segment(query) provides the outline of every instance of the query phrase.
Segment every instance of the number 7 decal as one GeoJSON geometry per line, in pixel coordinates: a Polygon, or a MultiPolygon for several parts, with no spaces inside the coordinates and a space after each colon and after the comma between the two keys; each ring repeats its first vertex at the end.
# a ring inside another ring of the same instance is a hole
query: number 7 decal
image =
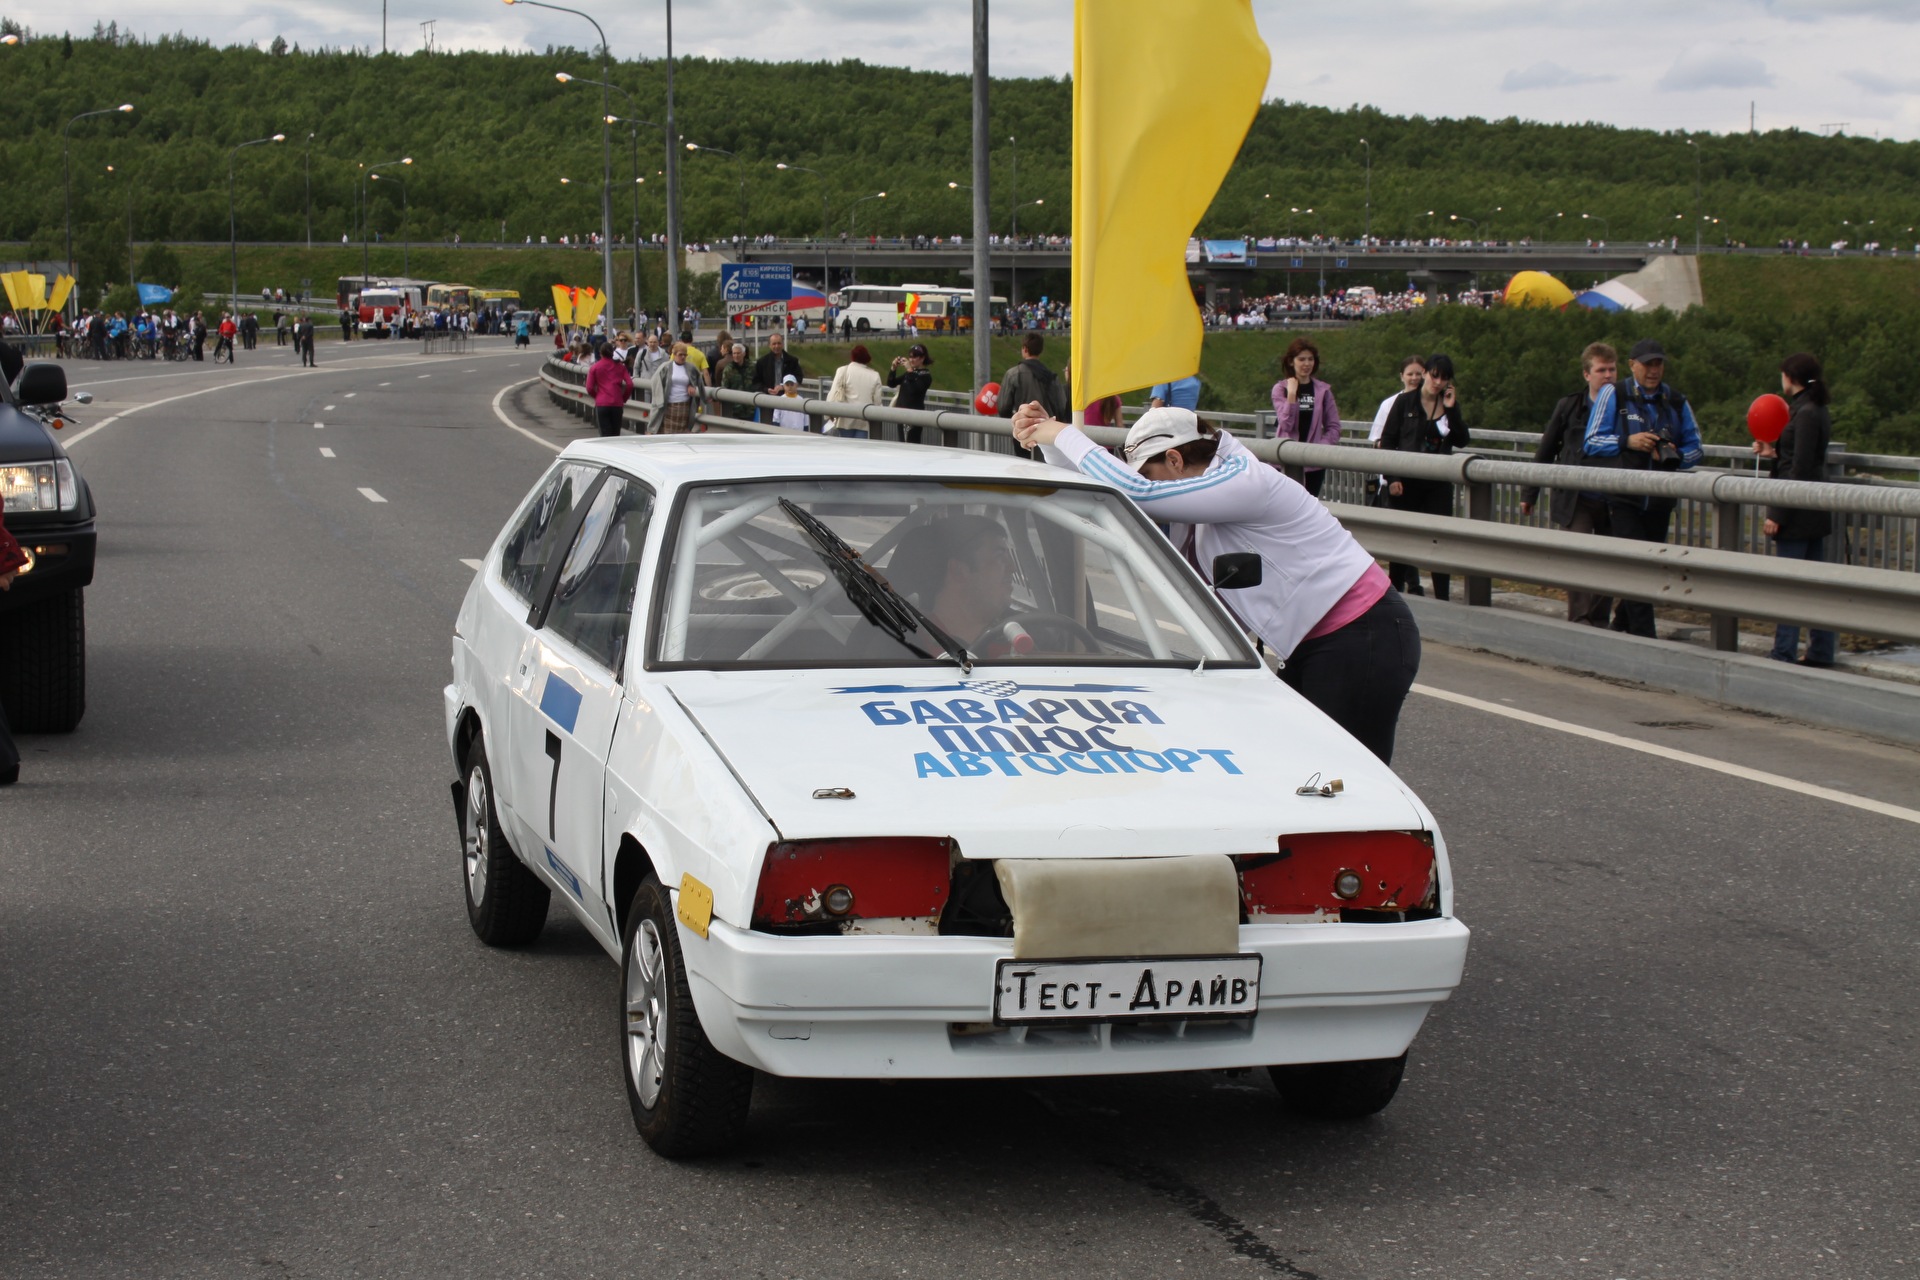
{"type": "Polygon", "coordinates": [[[561,761],[562,739],[552,731],[547,731],[545,735],[545,751],[553,763],[551,774],[549,802],[549,840],[556,839],[555,826],[558,775],[561,761]]]}

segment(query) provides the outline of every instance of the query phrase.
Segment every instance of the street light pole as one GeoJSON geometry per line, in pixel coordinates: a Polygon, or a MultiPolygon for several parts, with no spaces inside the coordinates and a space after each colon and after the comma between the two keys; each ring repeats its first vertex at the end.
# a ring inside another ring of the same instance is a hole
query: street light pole
{"type": "MultiPolygon", "coordinates": [[[[644,181],[639,172],[637,158],[637,126],[645,125],[651,128],[663,128],[657,123],[631,115],[623,120],[630,125],[630,140],[632,144],[635,190],[633,202],[633,292],[632,309],[634,326],[638,327],[638,313],[640,306],[640,278],[638,232],[639,222],[637,185],[644,181]]],[[[575,82],[600,86],[605,91],[618,92],[626,102],[630,113],[638,110],[632,95],[619,85],[562,72],[556,74],[556,79],[563,84],[575,82]]],[[[610,115],[606,119],[609,125],[622,122],[622,117],[610,115]]],[[[668,150],[672,150],[672,138],[667,138],[668,150]]]]}
{"type": "Polygon", "coordinates": [[[611,304],[613,288],[611,224],[611,106],[608,92],[610,77],[610,47],[603,29],[596,19],[583,11],[549,3],[544,0],[503,0],[507,5],[524,4],[578,16],[593,25],[601,40],[603,101],[602,105],[603,137],[602,237],[603,287],[607,306],[611,304]]]}
{"type": "Polygon", "coordinates": [[[1602,224],[1602,238],[1603,242],[1608,237],[1609,233],[1607,220],[1602,216],[1583,213],[1579,215],[1583,221],[1587,220],[1598,221],[1602,224]]]}
{"type": "Polygon", "coordinates": [[[973,389],[977,393],[991,377],[990,363],[991,285],[989,185],[990,181],[988,0],[973,0],[972,53],[972,215],[974,294],[972,331],[973,389]]]}
{"type": "Polygon", "coordinates": [[[1686,143],[1693,151],[1696,163],[1696,176],[1694,196],[1695,253],[1696,259],[1701,251],[1701,196],[1702,192],[1701,171],[1701,149],[1696,140],[1690,137],[1686,143]]]}
{"type": "Polygon", "coordinates": [[[1367,139],[1362,138],[1359,143],[1364,147],[1365,161],[1365,221],[1363,235],[1363,243],[1370,242],[1371,212],[1371,149],[1367,139]]]}
{"type": "Polygon", "coordinates": [[[269,137],[257,139],[239,144],[230,150],[229,163],[230,274],[231,296],[231,305],[235,313],[239,310],[237,276],[237,221],[234,196],[236,159],[239,151],[252,146],[285,141],[285,134],[276,134],[269,137]]]}
{"type": "Polygon", "coordinates": [[[310,131],[306,137],[305,160],[305,214],[307,249],[312,250],[311,185],[311,142],[316,135],[310,131]]]}
{"type": "MultiPolygon", "coordinates": [[[[71,205],[70,134],[72,125],[82,119],[95,116],[133,112],[133,104],[127,103],[117,107],[80,113],[69,119],[63,129],[63,177],[67,273],[71,278],[75,273],[71,205]]],[[[77,308],[77,290],[69,294],[69,312],[77,308]]]]}
{"type": "Polygon", "coordinates": [[[708,151],[727,156],[735,161],[741,196],[740,214],[737,226],[737,240],[744,241],[744,221],[747,210],[747,187],[744,169],[741,165],[740,157],[734,152],[693,142],[685,142],[685,149],[690,152],[708,151]]]}
{"type": "MultiPolygon", "coordinates": [[[[360,199],[360,216],[363,251],[363,275],[362,280],[363,290],[370,278],[370,272],[368,244],[368,210],[367,183],[364,177],[356,184],[360,199]]],[[[412,165],[412,157],[403,157],[369,166],[363,163],[360,167],[365,175],[371,175],[376,170],[394,165],[412,165]]]]}
{"type": "Polygon", "coordinates": [[[666,142],[665,175],[667,184],[666,203],[666,285],[671,323],[676,326],[680,323],[679,272],[679,246],[680,242],[678,184],[678,149],[675,144],[676,138],[673,78],[674,68],[672,37],[672,0],[665,0],[665,126],[666,142]]]}
{"type": "MultiPolygon", "coordinates": [[[[851,203],[848,208],[849,222],[849,239],[851,244],[855,237],[855,226],[854,215],[858,205],[869,200],[884,199],[888,193],[883,191],[871,195],[860,197],[851,203]]],[[[851,284],[857,273],[850,261],[849,272],[849,280],[851,284]]]]}
{"type": "Polygon", "coordinates": [[[1044,198],[1014,205],[1010,217],[1010,242],[1009,255],[1010,276],[1009,309],[1017,305],[1017,216],[1019,208],[1044,205],[1044,198]]]}
{"type": "Polygon", "coordinates": [[[830,322],[830,297],[832,292],[830,270],[830,247],[831,239],[827,179],[819,170],[777,161],[776,170],[804,172],[811,174],[820,180],[822,207],[822,227],[821,231],[822,265],[823,322],[830,322]]]}
{"type": "MultiPolygon", "coordinates": [[[[390,179],[400,184],[402,196],[403,212],[402,220],[403,242],[403,276],[410,275],[410,239],[408,235],[408,205],[407,184],[403,178],[394,177],[390,179]]],[[[370,173],[369,180],[380,180],[381,175],[377,173],[370,173]]]]}

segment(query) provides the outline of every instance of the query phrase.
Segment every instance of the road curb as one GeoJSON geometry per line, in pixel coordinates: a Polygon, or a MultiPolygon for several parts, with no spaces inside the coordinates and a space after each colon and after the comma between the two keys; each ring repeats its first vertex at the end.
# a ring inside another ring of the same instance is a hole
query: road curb
{"type": "Polygon", "coordinates": [[[1829,670],[1811,670],[1751,655],[1727,653],[1627,635],[1509,611],[1410,597],[1406,599],[1426,640],[1645,685],[1739,708],[1920,747],[1920,688],[1829,670]]]}

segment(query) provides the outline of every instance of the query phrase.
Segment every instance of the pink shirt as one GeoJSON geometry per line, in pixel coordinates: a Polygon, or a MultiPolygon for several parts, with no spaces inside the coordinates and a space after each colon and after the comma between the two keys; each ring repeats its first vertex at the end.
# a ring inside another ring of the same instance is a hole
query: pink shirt
{"type": "Polygon", "coordinates": [[[1391,584],[1388,575],[1374,562],[1345,594],[1302,639],[1309,640],[1334,632],[1361,616],[1385,595],[1391,584]]]}

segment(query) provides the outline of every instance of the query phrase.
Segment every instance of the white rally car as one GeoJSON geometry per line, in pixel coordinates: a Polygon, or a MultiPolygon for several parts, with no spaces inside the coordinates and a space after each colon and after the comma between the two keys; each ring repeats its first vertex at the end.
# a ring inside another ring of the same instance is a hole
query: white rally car
{"type": "Polygon", "coordinates": [[[1370,1115],[1391,1100],[1422,1019],[1460,982],[1469,931],[1454,917],[1448,859],[1433,817],[1397,776],[1264,668],[1231,617],[1141,512],[1113,490],[1069,472],[990,453],[746,435],[585,440],[569,447],[505,526],[461,606],[444,700],[471,925],[489,945],[524,944],[540,932],[553,891],[624,968],[620,1029],[632,1115],[645,1139],[668,1156],[720,1149],[744,1132],[754,1071],[810,1078],[1062,1076],[1267,1066],[1286,1105],[1322,1117],[1370,1115]]]}

